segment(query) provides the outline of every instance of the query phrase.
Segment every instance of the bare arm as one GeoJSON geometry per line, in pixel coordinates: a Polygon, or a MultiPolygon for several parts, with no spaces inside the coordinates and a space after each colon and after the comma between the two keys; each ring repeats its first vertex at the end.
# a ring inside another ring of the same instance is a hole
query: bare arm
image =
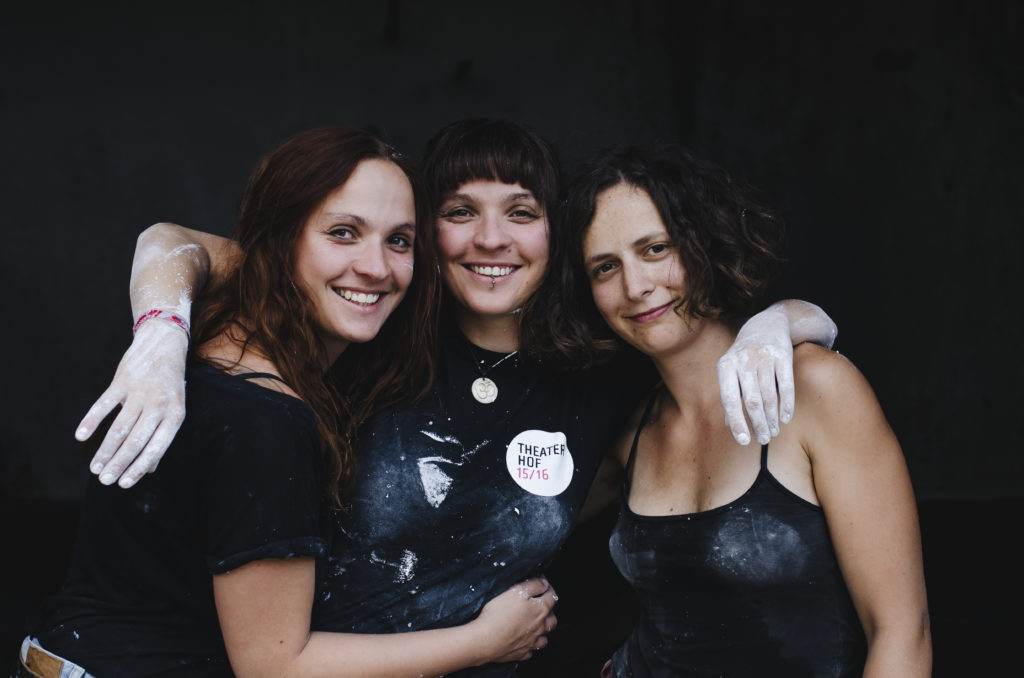
{"type": "Polygon", "coordinates": [[[869,649],[864,677],[925,677],[931,675],[931,640],[916,505],[908,473],[900,447],[865,379],[847,360],[831,352],[804,349],[798,357],[797,383],[801,393],[801,413],[793,422],[799,427],[801,442],[810,457],[815,490],[823,508],[843,575],[866,634],[869,649]]]}
{"type": "Polygon", "coordinates": [[[309,622],[314,590],[314,564],[311,558],[254,561],[227,574],[214,576],[214,593],[220,622],[232,667],[238,678],[291,675],[313,678],[322,676],[347,677],[435,676],[489,662],[525,660],[547,643],[546,634],[556,623],[551,610],[556,598],[546,581],[535,579],[516,585],[487,604],[474,621],[457,627],[404,633],[371,635],[309,632],[309,622]]]}
{"type": "MultiPolygon", "coordinates": [[[[76,430],[77,440],[88,439],[104,419],[120,404],[121,408],[89,466],[105,485],[119,481],[121,487],[129,487],[155,468],[184,418],[184,369],[189,337],[180,326],[160,318],[154,318],[139,325],[132,343],[120,362],[112,383],[90,409],[76,430]]],[[[157,224],[145,230],[138,238],[130,282],[133,317],[136,321],[146,312],[156,309],[176,315],[189,322],[192,299],[210,279],[219,280],[235,265],[238,247],[231,240],[170,224],[157,224]]]]}
{"type": "Polygon", "coordinates": [[[740,330],[733,345],[719,361],[718,370],[722,402],[727,424],[736,440],[744,446],[751,441],[744,410],[758,442],[763,444],[779,433],[780,423],[789,423],[795,407],[793,377],[793,346],[809,341],[830,349],[838,332],[835,323],[816,305],[801,300],[785,300],[776,303],[748,320],[740,330]]]}

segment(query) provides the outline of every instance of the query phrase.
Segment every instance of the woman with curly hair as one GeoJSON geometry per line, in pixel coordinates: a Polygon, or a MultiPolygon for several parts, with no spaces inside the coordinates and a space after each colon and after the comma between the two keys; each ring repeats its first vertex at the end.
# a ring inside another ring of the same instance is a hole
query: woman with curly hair
{"type": "Polygon", "coordinates": [[[568,241],[565,284],[578,322],[591,329],[596,343],[615,337],[650,357],[661,379],[614,450],[625,471],[620,514],[609,543],[614,562],[641,598],[642,614],[631,635],[606,666],[605,676],[638,678],[680,676],[926,676],[931,673],[930,638],[915,500],[901,450],[866,380],[839,354],[808,343],[794,349],[796,404],[793,418],[770,443],[749,449],[737,444],[720,415],[716,362],[734,341],[739,320],[749,315],[780,259],[781,222],[752,200],[738,183],[679,148],[633,149],[611,151],[594,162],[572,185],[564,214],[568,241]]]}

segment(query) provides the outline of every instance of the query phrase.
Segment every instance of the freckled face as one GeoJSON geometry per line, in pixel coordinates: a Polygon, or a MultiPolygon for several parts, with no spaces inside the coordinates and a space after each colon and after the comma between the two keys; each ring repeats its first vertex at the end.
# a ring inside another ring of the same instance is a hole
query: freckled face
{"type": "Polygon", "coordinates": [[[653,202],[645,191],[627,184],[619,184],[598,195],[594,218],[584,236],[583,255],[596,306],[607,323],[621,338],[648,355],[657,356],[674,348],[689,331],[679,312],[674,310],[685,295],[685,272],[677,250],[653,202]]]}
{"type": "Polygon", "coordinates": [[[540,203],[530,191],[517,184],[507,184],[495,181],[473,181],[462,185],[442,203],[437,223],[443,278],[448,289],[459,305],[460,316],[469,323],[495,316],[507,316],[521,307],[538,288],[547,268],[549,249],[548,221],[540,203]]]}
{"type": "Polygon", "coordinates": [[[324,339],[333,361],[350,342],[364,342],[373,338],[404,295],[413,277],[413,246],[415,235],[415,208],[411,185],[400,168],[389,161],[373,159],[361,162],[346,182],[327,197],[307,222],[297,243],[293,280],[312,300],[324,339]]]}

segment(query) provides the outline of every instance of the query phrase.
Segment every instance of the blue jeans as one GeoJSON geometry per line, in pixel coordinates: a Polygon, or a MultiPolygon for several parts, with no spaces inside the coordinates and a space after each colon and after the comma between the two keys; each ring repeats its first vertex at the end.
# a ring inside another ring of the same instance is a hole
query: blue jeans
{"type": "Polygon", "coordinates": [[[81,667],[42,648],[37,639],[27,636],[23,641],[19,655],[20,665],[16,667],[12,678],[95,678],[81,667]]]}

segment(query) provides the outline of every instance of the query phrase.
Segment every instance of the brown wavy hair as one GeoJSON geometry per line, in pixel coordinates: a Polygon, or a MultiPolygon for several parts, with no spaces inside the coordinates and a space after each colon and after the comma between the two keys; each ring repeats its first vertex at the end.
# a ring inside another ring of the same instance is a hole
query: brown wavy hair
{"type": "Polygon", "coordinates": [[[240,200],[235,236],[242,253],[235,271],[202,299],[194,325],[194,348],[224,332],[273,363],[286,383],[314,410],[323,449],[325,476],[324,496],[336,507],[341,493],[350,486],[355,474],[354,438],[357,427],[374,411],[427,388],[433,376],[436,335],[436,317],[440,286],[436,265],[437,247],[430,221],[432,210],[419,172],[390,146],[369,132],[344,125],[310,130],[289,139],[265,156],[254,171],[240,200]],[[394,163],[404,172],[412,187],[416,208],[415,274],[406,295],[372,342],[350,345],[324,378],[325,352],[312,300],[292,282],[297,242],[307,222],[326,198],[348,180],[360,161],[378,159],[394,163]]]}
{"type": "Polygon", "coordinates": [[[600,361],[620,345],[617,338],[603,321],[593,301],[589,276],[583,265],[582,242],[595,214],[598,195],[616,185],[626,184],[642,190],[651,198],[680,256],[686,272],[686,293],[676,309],[696,317],[715,318],[736,326],[760,305],[765,288],[781,267],[784,226],[782,220],[754,200],[752,190],[722,170],[696,157],[687,149],[677,146],[650,148],[631,147],[609,150],[590,162],[568,188],[561,216],[559,259],[551,261],[557,279],[548,296],[548,312],[558,325],[555,331],[561,342],[551,346],[552,354],[583,368],[600,361]]]}

